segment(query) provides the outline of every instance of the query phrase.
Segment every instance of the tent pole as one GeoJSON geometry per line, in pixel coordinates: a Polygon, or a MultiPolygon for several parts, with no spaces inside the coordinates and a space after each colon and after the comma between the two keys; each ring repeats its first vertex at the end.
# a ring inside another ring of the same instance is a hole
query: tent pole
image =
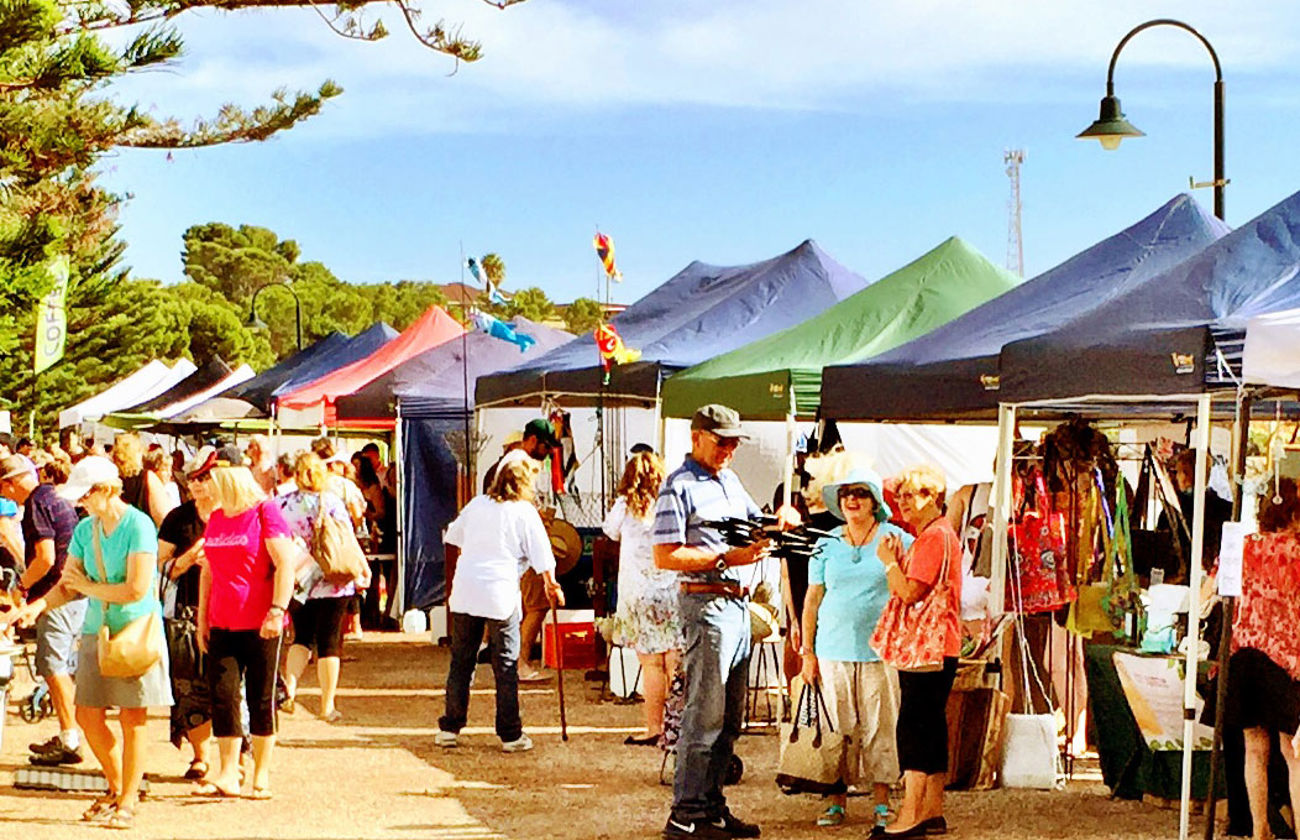
{"type": "Polygon", "coordinates": [[[784,467],[784,475],[782,499],[782,504],[786,506],[791,505],[792,491],[796,461],[796,437],[797,433],[796,418],[796,405],[793,387],[789,388],[789,406],[786,418],[786,457],[784,467]]]}
{"type": "MultiPolygon", "coordinates": [[[[1218,652],[1218,673],[1215,687],[1217,698],[1208,782],[1204,840],[1213,840],[1216,828],[1215,820],[1217,808],[1217,779],[1222,763],[1222,738],[1226,705],[1233,620],[1235,616],[1235,597],[1224,597],[1222,624],[1218,652]]],[[[1233,521],[1241,523],[1244,504],[1245,468],[1249,442],[1250,419],[1253,406],[1253,397],[1249,392],[1239,391],[1234,426],[1232,458],[1233,521]]]]}
{"type": "Polygon", "coordinates": [[[1014,438],[1016,407],[1012,404],[1000,403],[998,410],[998,442],[995,466],[992,513],[993,517],[992,565],[990,587],[991,602],[999,615],[1006,612],[1005,594],[1008,557],[1007,534],[1010,520],[1014,438]]]}
{"type": "Polygon", "coordinates": [[[395,596],[396,600],[398,617],[404,615],[406,608],[406,584],[407,578],[405,564],[405,500],[404,461],[402,449],[402,425],[401,400],[397,399],[396,414],[392,441],[391,468],[397,471],[395,483],[395,502],[397,506],[396,526],[397,532],[395,545],[396,557],[395,561],[397,582],[395,596]]]}
{"type": "Polygon", "coordinates": [[[1190,825],[1191,790],[1194,749],[1196,682],[1198,669],[1200,638],[1199,628],[1205,505],[1204,497],[1207,481],[1206,463],[1212,395],[1205,393],[1198,397],[1197,419],[1192,443],[1196,453],[1193,507],[1192,542],[1189,563],[1189,601],[1186,670],[1184,682],[1183,761],[1181,791],[1179,840],[1188,840],[1190,825]]]}

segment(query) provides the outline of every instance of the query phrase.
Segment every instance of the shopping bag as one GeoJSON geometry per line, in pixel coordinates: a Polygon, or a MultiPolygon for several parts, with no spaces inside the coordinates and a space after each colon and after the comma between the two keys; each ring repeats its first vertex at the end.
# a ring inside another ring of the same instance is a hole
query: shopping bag
{"type": "Polygon", "coordinates": [[[1055,715],[1050,714],[1009,714],[1006,719],[1001,772],[1002,786],[1010,788],[1053,789],[1057,783],[1060,757],[1057,747],[1055,715]]]}
{"type": "Polygon", "coordinates": [[[936,583],[921,600],[909,605],[896,595],[890,597],[881,614],[869,643],[883,661],[899,671],[916,671],[939,670],[943,666],[945,658],[945,626],[949,619],[953,606],[950,602],[950,542],[944,538],[944,560],[936,583]]]}
{"type": "Polygon", "coordinates": [[[1016,521],[1009,525],[1009,550],[1011,562],[1016,563],[1016,569],[1007,577],[1008,601],[1018,611],[1029,614],[1054,611],[1072,601],[1075,593],[1067,569],[1066,523],[1064,514],[1053,511],[1042,472],[1034,471],[1033,478],[1036,492],[1034,508],[1026,507],[1023,498],[1023,489],[1017,488],[1019,514],[1016,521]]]}
{"type": "Polygon", "coordinates": [[[835,730],[818,684],[808,686],[796,677],[791,690],[798,699],[789,722],[781,726],[780,756],[776,781],[779,788],[787,795],[806,793],[825,795],[846,792],[845,784],[848,737],[835,730]]]}

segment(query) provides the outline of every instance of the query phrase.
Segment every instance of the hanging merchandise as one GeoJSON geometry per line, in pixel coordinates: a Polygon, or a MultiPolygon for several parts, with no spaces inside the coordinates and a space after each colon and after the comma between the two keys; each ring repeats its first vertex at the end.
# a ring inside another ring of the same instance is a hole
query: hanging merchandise
{"type": "Polygon", "coordinates": [[[1018,473],[1013,479],[1017,517],[1009,526],[1009,555],[1017,567],[1017,573],[1007,576],[1008,601],[1020,612],[1029,614],[1056,611],[1075,599],[1075,590],[1068,571],[1066,521],[1065,515],[1053,511],[1042,473],[1035,468],[1032,472],[1034,506],[1027,505],[1024,481],[1018,473]]]}
{"type": "Polygon", "coordinates": [[[1174,529],[1178,531],[1190,546],[1190,533],[1180,507],[1171,500],[1169,489],[1171,483],[1162,465],[1156,461],[1152,446],[1148,443],[1144,449],[1143,459],[1132,510],[1137,526],[1131,528],[1132,549],[1134,572],[1141,579],[1150,579],[1154,569],[1163,573],[1162,582],[1173,583],[1182,580],[1187,571],[1183,548],[1184,539],[1180,539],[1174,529]],[[1153,528],[1147,520],[1153,493],[1165,517],[1153,528]]]}
{"type": "Polygon", "coordinates": [[[1122,480],[1115,488],[1116,506],[1113,518],[1105,501],[1105,487],[1099,471],[1094,474],[1096,485],[1087,505],[1097,512],[1097,526],[1104,549],[1104,560],[1100,581],[1092,581],[1088,565],[1080,568],[1080,583],[1077,600],[1071,610],[1068,627],[1075,633],[1086,636],[1096,633],[1110,633],[1121,639],[1134,638],[1140,634],[1141,616],[1140,590],[1133,572],[1127,496],[1122,480]]]}
{"type": "Polygon", "coordinates": [[[570,492],[576,492],[576,488],[572,487],[572,481],[576,473],[579,463],[577,458],[570,413],[556,407],[551,409],[548,416],[560,445],[557,451],[553,452],[550,461],[553,492],[563,494],[568,486],[570,492]]]}

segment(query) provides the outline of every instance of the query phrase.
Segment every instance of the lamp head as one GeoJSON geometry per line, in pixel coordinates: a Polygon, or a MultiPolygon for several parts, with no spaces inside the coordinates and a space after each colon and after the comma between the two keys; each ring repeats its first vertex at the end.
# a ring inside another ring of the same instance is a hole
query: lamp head
{"type": "Polygon", "coordinates": [[[269,328],[265,322],[256,315],[255,310],[250,310],[249,317],[245,320],[244,325],[249,328],[257,330],[265,330],[269,328]]]}
{"type": "Polygon", "coordinates": [[[1105,150],[1116,150],[1125,137],[1141,137],[1146,135],[1128,122],[1122,111],[1119,98],[1109,95],[1101,100],[1099,118],[1086,129],[1077,135],[1077,139],[1097,139],[1105,150]]]}

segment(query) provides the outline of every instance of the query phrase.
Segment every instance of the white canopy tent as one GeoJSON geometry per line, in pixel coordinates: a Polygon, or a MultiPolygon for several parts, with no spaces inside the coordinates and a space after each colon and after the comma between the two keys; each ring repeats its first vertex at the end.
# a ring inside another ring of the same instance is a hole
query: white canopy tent
{"type": "Polygon", "coordinates": [[[1243,376],[1246,382],[1262,384],[1282,388],[1300,388],[1300,308],[1255,316],[1248,321],[1243,354],[1243,376]]]}
{"type": "Polygon", "coordinates": [[[248,364],[242,364],[221,380],[208,388],[169,405],[158,412],[159,416],[164,419],[175,417],[189,409],[238,385],[251,379],[255,376],[255,372],[248,364]]]}
{"type": "Polygon", "coordinates": [[[196,370],[195,364],[187,359],[181,359],[171,366],[159,360],[153,360],[98,394],[59,412],[59,427],[78,426],[84,421],[96,420],[108,414],[146,401],[164,392],[196,370]]]}

